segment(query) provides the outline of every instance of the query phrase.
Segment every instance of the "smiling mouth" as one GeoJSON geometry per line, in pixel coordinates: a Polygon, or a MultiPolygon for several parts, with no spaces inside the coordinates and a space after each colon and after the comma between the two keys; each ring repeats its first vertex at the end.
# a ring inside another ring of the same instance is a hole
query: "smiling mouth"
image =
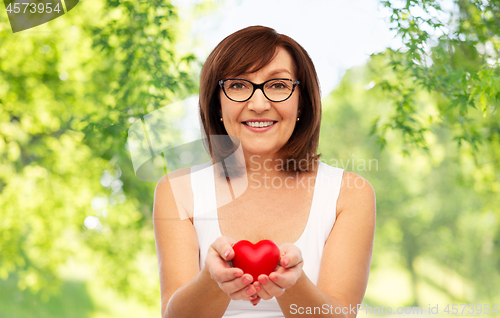
{"type": "Polygon", "coordinates": [[[268,121],[264,122],[243,122],[243,124],[244,124],[251,127],[256,128],[263,128],[268,127],[273,125],[278,121],[268,121]]]}

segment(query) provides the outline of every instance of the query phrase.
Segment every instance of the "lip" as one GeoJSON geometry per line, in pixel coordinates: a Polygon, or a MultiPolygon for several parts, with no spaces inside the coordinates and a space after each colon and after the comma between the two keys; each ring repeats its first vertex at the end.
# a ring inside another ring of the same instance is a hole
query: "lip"
{"type": "Polygon", "coordinates": [[[246,128],[253,132],[265,132],[271,129],[276,125],[277,121],[271,120],[259,119],[261,120],[246,120],[249,121],[271,121],[275,122],[271,125],[266,127],[253,127],[246,125],[243,121],[242,123],[246,128]]]}
{"type": "Polygon", "coordinates": [[[253,119],[249,119],[242,121],[242,123],[245,122],[261,122],[272,121],[274,122],[278,120],[276,120],[265,118],[251,118],[253,119]]]}

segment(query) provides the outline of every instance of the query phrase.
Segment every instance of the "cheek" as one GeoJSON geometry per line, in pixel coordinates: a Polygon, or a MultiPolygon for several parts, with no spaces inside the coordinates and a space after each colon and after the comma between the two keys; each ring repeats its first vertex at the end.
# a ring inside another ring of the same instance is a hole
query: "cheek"
{"type": "Polygon", "coordinates": [[[288,105],[283,105],[288,107],[284,107],[283,112],[282,114],[285,120],[285,118],[288,120],[295,121],[298,116],[298,104],[295,100],[288,105]]]}
{"type": "Polygon", "coordinates": [[[224,114],[226,117],[227,122],[232,124],[236,124],[238,121],[238,113],[234,110],[236,109],[227,108],[229,109],[225,109],[224,114]]]}
{"type": "Polygon", "coordinates": [[[236,128],[237,130],[240,123],[239,122],[239,112],[238,108],[234,105],[230,105],[222,103],[221,107],[221,111],[223,115],[224,123],[225,128],[228,133],[234,133],[236,128]]]}

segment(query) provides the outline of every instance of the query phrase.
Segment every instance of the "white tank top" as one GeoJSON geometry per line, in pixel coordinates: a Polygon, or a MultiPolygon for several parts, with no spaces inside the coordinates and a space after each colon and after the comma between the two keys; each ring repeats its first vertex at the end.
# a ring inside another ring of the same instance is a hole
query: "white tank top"
{"type": "MultiPolygon", "coordinates": [[[[318,171],[314,189],[312,204],[307,224],[304,231],[298,240],[294,243],[301,251],[304,262],[303,269],[308,278],[317,286],[321,259],[325,243],[333,227],[336,217],[336,205],[339,194],[343,173],[343,169],[332,167],[319,161],[318,171]]],[[[214,167],[210,161],[204,164],[193,166],[191,170],[191,182],[194,203],[193,222],[197,235],[200,253],[199,261],[200,271],[204,265],[209,247],[218,237],[222,236],[217,216],[214,173],[214,167]]],[[[269,300],[262,300],[254,307],[249,301],[239,300],[231,300],[223,317],[244,318],[283,318],[284,316],[277,301],[274,297],[269,300]]]]}

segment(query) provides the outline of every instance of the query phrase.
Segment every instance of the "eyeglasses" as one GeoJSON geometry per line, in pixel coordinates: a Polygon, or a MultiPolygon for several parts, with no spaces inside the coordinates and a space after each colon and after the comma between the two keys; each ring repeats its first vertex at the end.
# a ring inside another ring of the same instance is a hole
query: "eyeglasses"
{"type": "Polygon", "coordinates": [[[260,84],[256,84],[244,79],[234,78],[219,80],[219,84],[227,98],[236,102],[244,102],[250,99],[253,95],[256,89],[261,89],[265,97],[272,102],[281,102],[286,100],[293,94],[295,87],[301,82],[283,78],[271,79],[260,84]]]}

